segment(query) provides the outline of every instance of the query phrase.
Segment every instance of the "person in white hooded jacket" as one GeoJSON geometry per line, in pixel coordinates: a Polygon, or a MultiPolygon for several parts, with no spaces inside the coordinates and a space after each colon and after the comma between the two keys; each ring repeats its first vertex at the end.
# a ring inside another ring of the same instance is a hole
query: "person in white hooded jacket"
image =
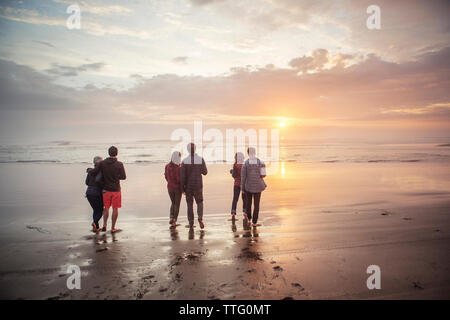
{"type": "Polygon", "coordinates": [[[252,225],[256,228],[258,219],[260,206],[261,193],[265,190],[266,186],[264,179],[266,175],[265,165],[264,162],[257,158],[255,148],[249,146],[248,151],[249,159],[246,160],[241,170],[241,190],[245,193],[246,203],[246,209],[243,217],[252,221],[252,225]],[[254,202],[253,216],[252,214],[252,199],[254,202]]]}

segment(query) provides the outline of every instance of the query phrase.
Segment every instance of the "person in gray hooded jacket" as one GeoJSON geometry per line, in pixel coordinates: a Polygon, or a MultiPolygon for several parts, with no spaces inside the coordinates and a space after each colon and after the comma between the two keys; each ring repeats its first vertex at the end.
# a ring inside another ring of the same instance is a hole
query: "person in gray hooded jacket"
{"type": "Polygon", "coordinates": [[[245,193],[246,199],[246,209],[244,214],[244,218],[252,221],[253,228],[257,226],[260,205],[261,193],[266,189],[266,184],[263,178],[266,176],[265,163],[257,158],[255,148],[249,146],[248,151],[249,159],[246,160],[241,170],[241,190],[245,193]],[[252,200],[254,200],[254,204],[253,217],[251,209],[252,205],[252,200]]]}

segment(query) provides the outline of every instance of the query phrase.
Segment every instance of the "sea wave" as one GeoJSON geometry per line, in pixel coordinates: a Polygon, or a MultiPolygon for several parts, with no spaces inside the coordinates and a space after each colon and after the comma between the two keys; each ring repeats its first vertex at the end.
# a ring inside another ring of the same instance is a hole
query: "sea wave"
{"type": "Polygon", "coordinates": [[[35,160],[21,160],[13,161],[11,162],[22,163],[59,163],[62,161],[58,160],[47,160],[37,159],[35,160]]]}
{"type": "MultiPolygon", "coordinates": [[[[342,163],[383,163],[446,162],[450,163],[450,148],[437,148],[439,141],[435,143],[425,145],[411,144],[407,145],[357,144],[324,144],[308,145],[304,144],[290,145],[281,144],[279,151],[279,162],[291,163],[321,163],[325,164],[342,163]]],[[[91,163],[91,159],[97,155],[107,157],[107,146],[103,143],[85,143],[73,141],[60,140],[45,144],[23,145],[1,145],[0,150],[0,163],[47,163],[70,164],[82,164],[91,163]]],[[[172,142],[164,140],[150,140],[138,142],[117,144],[119,151],[119,160],[126,164],[141,164],[166,163],[171,160],[172,142]]],[[[209,163],[230,163],[223,159],[212,161],[205,159],[209,163]]],[[[273,156],[273,151],[268,149],[267,154],[273,156]]],[[[268,159],[262,155],[261,159],[268,163],[268,159]]],[[[442,144],[438,146],[447,146],[447,144],[442,144]]],[[[225,150],[221,157],[225,157],[225,150]]]]}
{"type": "MultiPolygon", "coordinates": [[[[281,159],[277,161],[270,161],[266,160],[266,163],[306,163],[304,164],[313,163],[333,164],[336,163],[404,163],[432,162],[433,161],[422,159],[371,159],[367,160],[355,159],[329,160],[303,159],[281,159]]],[[[52,164],[86,164],[88,165],[92,163],[88,161],[73,161],[51,160],[39,160],[0,160],[0,164],[22,163],[26,164],[27,163],[43,164],[47,163],[52,164]]],[[[162,164],[167,163],[171,159],[139,160],[138,159],[132,160],[126,160],[120,159],[125,164],[162,164]]],[[[206,161],[207,164],[223,164],[232,163],[225,160],[219,160],[215,161],[206,161]]]]}

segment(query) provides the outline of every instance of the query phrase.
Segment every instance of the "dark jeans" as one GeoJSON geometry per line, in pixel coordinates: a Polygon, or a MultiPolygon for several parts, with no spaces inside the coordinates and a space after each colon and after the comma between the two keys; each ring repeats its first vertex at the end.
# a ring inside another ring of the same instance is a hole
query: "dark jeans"
{"type": "Polygon", "coordinates": [[[254,193],[246,192],[246,213],[248,217],[248,218],[252,220],[252,222],[256,224],[258,220],[259,210],[260,205],[261,193],[254,193]],[[252,198],[254,199],[254,203],[253,218],[252,215],[251,208],[252,206],[252,198]]]}
{"type": "Polygon", "coordinates": [[[168,190],[169,196],[171,200],[170,213],[170,219],[172,219],[176,221],[178,217],[180,205],[182,194],[180,190],[168,190]]]}
{"type": "MultiPolygon", "coordinates": [[[[239,196],[241,192],[241,190],[240,186],[234,186],[233,193],[233,197],[231,213],[234,214],[236,213],[237,203],[239,199],[239,196]]],[[[245,197],[246,197],[245,193],[242,193],[242,202],[243,210],[244,214],[246,212],[246,208],[245,197]]]]}
{"type": "Polygon", "coordinates": [[[103,212],[103,199],[101,194],[97,194],[99,195],[86,195],[87,198],[93,210],[93,221],[95,224],[97,228],[99,228],[99,224],[98,223],[102,216],[103,212]]]}
{"type": "Polygon", "coordinates": [[[197,211],[198,219],[202,221],[203,215],[203,198],[202,189],[198,189],[200,190],[186,190],[186,194],[187,212],[188,220],[190,225],[193,225],[194,221],[193,204],[194,198],[197,205],[197,211]]]}

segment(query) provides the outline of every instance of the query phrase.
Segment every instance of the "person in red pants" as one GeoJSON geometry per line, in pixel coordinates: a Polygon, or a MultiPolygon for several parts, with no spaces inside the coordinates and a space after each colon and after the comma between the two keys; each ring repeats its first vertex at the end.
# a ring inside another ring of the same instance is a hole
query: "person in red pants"
{"type": "Polygon", "coordinates": [[[103,203],[104,207],[103,214],[103,224],[102,231],[107,231],[107,223],[109,215],[109,210],[112,206],[112,225],[111,232],[113,233],[119,231],[116,227],[118,216],[118,209],[121,208],[121,191],[120,180],[126,180],[126,175],[123,163],[117,160],[118,150],[115,146],[111,146],[108,150],[109,157],[99,163],[97,167],[88,171],[95,176],[99,172],[101,172],[103,177],[103,203]]]}

